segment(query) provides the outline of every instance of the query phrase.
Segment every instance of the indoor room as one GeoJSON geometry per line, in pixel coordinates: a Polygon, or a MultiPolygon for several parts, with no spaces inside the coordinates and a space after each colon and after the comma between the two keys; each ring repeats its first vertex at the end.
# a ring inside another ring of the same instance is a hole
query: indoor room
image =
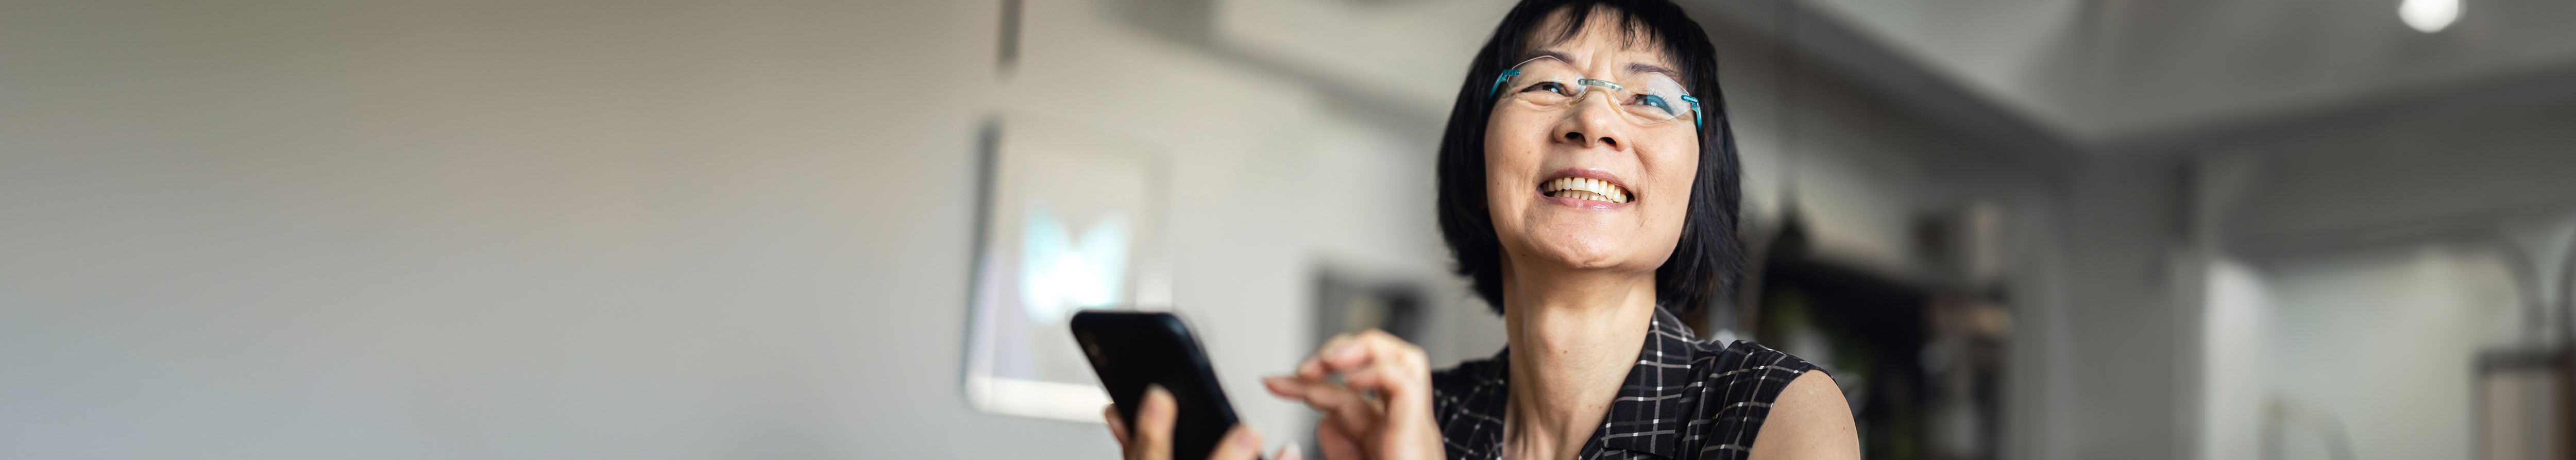
{"type": "Polygon", "coordinates": [[[1180,446],[1242,428],[1262,458],[1420,457],[1849,458],[1921,460],[2576,460],[2576,159],[2576,2],[2537,0],[1651,0],[1639,1],[1373,0],[341,1],[0,0],[0,459],[656,459],[1135,458],[1130,418],[1154,413],[1141,380],[1123,384],[1078,318],[1114,312],[1170,312],[1205,384],[1178,390],[1180,446]],[[1726,365],[1728,353],[1779,357],[1743,411],[1689,416],[1744,430],[1731,443],[1700,435],[1701,423],[1617,438],[1648,369],[1726,365]],[[1555,339],[1597,340],[1616,363],[1576,419],[1549,419],[1536,383],[1478,400],[1459,384],[1543,381],[1555,339]],[[1281,386],[1348,392],[1384,423],[1364,429],[1281,386]],[[1616,318],[1619,334],[1549,335],[1562,314],[1616,318]],[[1364,337],[1373,363],[1365,376],[1336,357],[1364,337]],[[1720,358],[1665,366],[1663,342],[1720,358]],[[1572,444],[1522,440],[1543,427],[1576,429],[1572,444]],[[1222,424],[1191,414],[1227,407],[1222,424]]]}

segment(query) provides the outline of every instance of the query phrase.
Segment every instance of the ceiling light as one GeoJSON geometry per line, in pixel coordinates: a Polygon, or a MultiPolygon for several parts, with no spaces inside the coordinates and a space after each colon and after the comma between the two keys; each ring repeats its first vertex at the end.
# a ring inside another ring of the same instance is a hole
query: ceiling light
{"type": "Polygon", "coordinates": [[[2451,25],[2458,17],[2462,8],[2462,0],[2403,0],[2398,9],[2399,18],[2409,26],[2422,33],[2435,33],[2451,25]]]}

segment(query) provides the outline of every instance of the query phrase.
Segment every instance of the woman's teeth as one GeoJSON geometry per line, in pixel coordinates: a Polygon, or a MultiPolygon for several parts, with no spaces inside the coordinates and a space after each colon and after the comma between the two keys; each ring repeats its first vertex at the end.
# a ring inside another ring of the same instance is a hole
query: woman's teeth
{"type": "Polygon", "coordinates": [[[1622,188],[1601,180],[1569,177],[1547,181],[1542,184],[1542,190],[1547,196],[1560,197],[1616,203],[1625,203],[1629,201],[1628,192],[1622,188]]]}

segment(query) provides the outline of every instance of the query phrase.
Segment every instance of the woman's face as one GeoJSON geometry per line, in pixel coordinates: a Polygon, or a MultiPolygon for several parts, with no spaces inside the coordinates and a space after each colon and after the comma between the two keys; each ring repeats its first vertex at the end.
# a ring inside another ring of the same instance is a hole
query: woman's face
{"type": "MultiPolygon", "coordinates": [[[[1670,258],[1683,227],[1700,151],[1692,115],[1648,125],[1622,111],[1635,100],[1616,100],[1621,93],[1594,86],[1580,99],[1550,109],[1515,95],[1524,91],[1562,89],[1561,85],[1533,89],[1516,82],[1504,86],[1488,122],[1485,140],[1487,205],[1503,250],[1515,271],[1537,267],[1650,273],[1670,258]]],[[[1562,42],[1546,43],[1566,21],[1561,13],[1531,35],[1540,39],[1525,58],[1553,56],[1586,78],[1610,80],[1631,88],[1644,84],[1678,88],[1676,68],[1650,40],[1624,40],[1618,19],[1604,15],[1591,17],[1583,31],[1562,42]]]]}

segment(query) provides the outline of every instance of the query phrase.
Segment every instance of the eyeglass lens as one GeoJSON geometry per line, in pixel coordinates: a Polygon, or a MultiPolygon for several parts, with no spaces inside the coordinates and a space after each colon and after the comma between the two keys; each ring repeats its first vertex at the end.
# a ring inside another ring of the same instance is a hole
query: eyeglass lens
{"type": "Polygon", "coordinates": [[[1623,112],[1643,123],[1658,123],[1690,114],[1691,110],[1682,97],[1681,85],[1669,75],[1661,72],[1633,72],[1608,79],[1589,79],[1569,64],[1553,57],[1541,57],[1524,63],[1515,68],[1519,73],[1507,81],[1504,91],[1516,99],[1543,109],[1555,108],[1577,101],[1590,92],[1599,91],[1623,112]]]}

